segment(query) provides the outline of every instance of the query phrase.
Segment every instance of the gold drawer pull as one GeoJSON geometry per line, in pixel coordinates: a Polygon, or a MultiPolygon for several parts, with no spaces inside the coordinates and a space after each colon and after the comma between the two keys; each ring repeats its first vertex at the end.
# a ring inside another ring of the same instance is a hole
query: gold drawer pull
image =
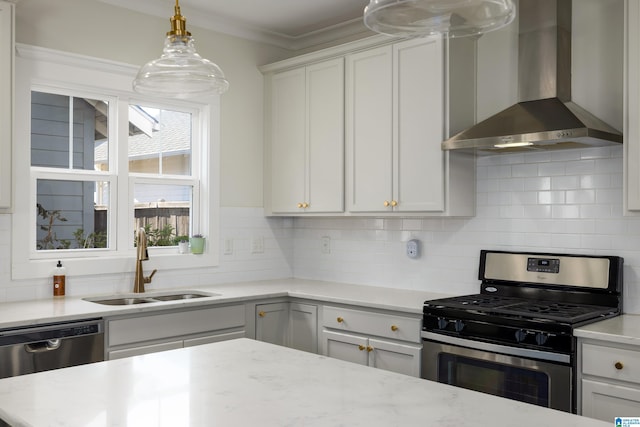
{"type": "Polygon", "coordinates": [[[368,353],[369,352],[370,352],[374,350],[375,349],[371,346],[367,346],[366,348],[368,353]]]}
{"type": "Polygon", "coordinates": [[[298,203],[297,206],[299,208],[303,208],[303,203],[298,203]]]}
{"type": "Polygon", "coordinates": [[[389,207],[390,205],[391,204],[387,201],[384,201],[383,205],[386,207],[389,207]]]}
{"type": "Polygon", "coordinates": [[[622,370],[624,366],[623,363],[618,361],[618,362],[615,363],[614,366],[617,370],[622,370]]]}
{"type": "Polygon", "coordinates": [[[266,313],[264,311],[260,311],[258,314],[259,317],[265,317],[266,313]]]}
{"type": "Polygon", "coordinates": [[[366,347],[362,345],[358,345],[360,346],[358,347],[360,351],[366,350],[365,349],[366,347]]]}
{"type": "Polygon", "coordinates": [[[336,319],[338,323],[343,323],[344,321],[345,320],[341,317],[337,317],[337,319],[336,319]]]}
{"type": "Polygon", "coordinates": [[[395,325],[392,325],[390,329],[395,332],[396,330],[397,332],[399,328],[395,325]]]}
{"type": "Polygon", "coordinates": [[[398,202],[394,200],[392,201],[391,202],[391,206],[394,207],[398,205],[398,202]]]}
{"type": "Polygon", "coordinates": [[[302,208],[308,208],[309,206],[309,204],[305,202],[303,203],[302,204],[302,208]]]}

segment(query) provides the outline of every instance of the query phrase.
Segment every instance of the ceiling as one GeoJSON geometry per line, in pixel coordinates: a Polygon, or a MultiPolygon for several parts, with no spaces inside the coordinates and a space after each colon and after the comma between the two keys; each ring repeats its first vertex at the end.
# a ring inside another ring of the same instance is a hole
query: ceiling
{"type": "MultiPolygon", "coordinates": [[[[295,50],[333,41],[367,31],[362,22],[363,8],[370,2],[366,0],[180,0],[181,14],[187,18],[187,26],[197,26],[240,37],[264,42],[285,48],[295,50]]],[[[173,15],[175,0],[99,0],[104,2],[166,19],[173,15]]]]}

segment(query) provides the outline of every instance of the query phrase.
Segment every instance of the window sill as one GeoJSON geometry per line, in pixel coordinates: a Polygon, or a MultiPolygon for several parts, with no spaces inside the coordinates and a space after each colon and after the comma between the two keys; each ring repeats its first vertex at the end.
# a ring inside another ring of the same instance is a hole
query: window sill
{"type": "MultiPolygon", "coordinates": [[[[66,269],[69,276],[88,276],[104,274],[120,274],[135,273],[136,255],[133,251],[130,256],[114,256],[98,255],[94,257],[70,258],[60,257],[66,269]]],[[[170,252],[166,249],[156,250],[149,248],[149,260],[144,261],[143,265],[146,273],[154,269],[165,270],[212,267],[218,266],[218,256],[217,251],[209,251],[202,254],[179,254],[176,247],[170,252]]],[[[12,279],[16,280],[25,279],[46,278],[51,276],[57,262],[52,259],[30,260],[24,263],[12,263],[12,279]]]]}

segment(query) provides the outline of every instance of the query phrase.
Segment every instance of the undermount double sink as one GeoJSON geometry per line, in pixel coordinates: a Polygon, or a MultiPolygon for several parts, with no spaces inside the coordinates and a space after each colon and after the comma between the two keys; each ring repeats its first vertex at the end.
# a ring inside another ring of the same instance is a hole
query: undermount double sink
{"type": "Polygon", "coordinates": [[[135,305],[140,304],[160,302],[195,299],[215,296],[219,296],[221,294],[208,293],[197,291],[185,291],[181,292],[175,292],[159,294],[152,294],[146,295],[142,294],[133,296],[129,295],[124,296],[122,295],[110,297],[99,297],[85,298],[83,300],[104,305],[113,305],[117,306],[126,305],[135,305]]]}

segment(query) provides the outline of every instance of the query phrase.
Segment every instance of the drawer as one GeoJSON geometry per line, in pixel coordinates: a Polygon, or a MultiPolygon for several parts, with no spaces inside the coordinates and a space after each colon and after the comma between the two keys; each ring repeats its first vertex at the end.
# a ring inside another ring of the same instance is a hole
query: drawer
{"type": "Polygon", "coordinates": [[[344,331],[355,332],[368,335],[372,335],[406,341],[420,343],[421,318],[412,318],[399,315],[390,315],[358,310],[325,306],[323,309],[322,325],[327,328],[344,331]]]}
{"type": "Polygon", "coordinates": [[[584,374],[637,383],[640,384],[640,351],[636,351],[613,347],[583,343],[582,346],[582,370],[584,374]],[[616,368],[616,364],[619,364],[620,369],[616,368]]]}
{"type": "Polygon", "coordinates": [[[164,313],[160,312],[156,314],[129,318],[108,320],[108,343],[109,347],[126,344],[185,336],[207,332],[245,326],[245,316],[244,305],[238,305],[164,313]]]}

